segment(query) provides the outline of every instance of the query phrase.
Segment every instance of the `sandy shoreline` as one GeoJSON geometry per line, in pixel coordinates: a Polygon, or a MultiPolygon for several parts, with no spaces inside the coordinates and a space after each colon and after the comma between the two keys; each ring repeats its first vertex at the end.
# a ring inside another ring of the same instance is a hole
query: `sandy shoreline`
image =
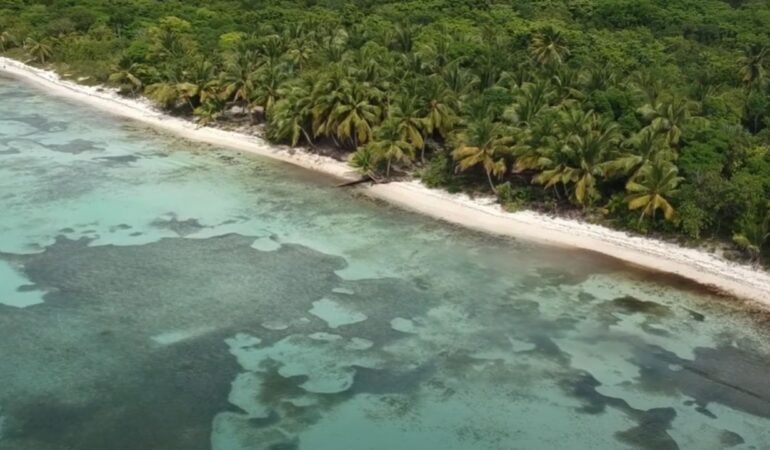
{"type": "MultiPolygon", "coordinates": [[[[746,265],[734,263],[701,250],[682,247],[668,242],[637,236],[574,220],[549,216],[529,211],[507,213],[491,199],[472,199],[465,195],[430,189],[416,181],[391,183],[360,188],[368,194],[398,206],[476,230],[525,239],[558,246],[586,249],[654,270],[675,274],[734,296],[755,301],[770,309],[770,273],[746,265]]],[[[11,59],[0,57],[0,72],[33,84],[51,93],[72,99],[115,115],[135,120],[184,138],[220,146],[224,146],[276,159],[344,179],[357,179],[357,174],[343,162],[297,149],[270,144],[260,138],[210,127],[199,127],[190,121],[165,115],[154,108],[144,99],[125,99],[109,89],[90,87],[59,79],[53,72],[37,69],[11,59]]]]}

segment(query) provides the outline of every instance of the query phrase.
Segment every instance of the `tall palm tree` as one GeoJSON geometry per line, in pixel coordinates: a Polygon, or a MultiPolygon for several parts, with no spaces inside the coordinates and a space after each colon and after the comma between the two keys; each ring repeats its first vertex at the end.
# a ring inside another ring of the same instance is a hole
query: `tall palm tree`
{"type": "Polygon", "coordinates": [[[420,46],[416,52],[421,62],[423,71],[427,73],[438,73],[449,64],[455,61],[450,55],[450,46],[451,40],[447,39],[436,39],[420,46]]]}
{"type": "Polygon", "coordinates": [[[550,81],[558,104],[573,103],[584,98],[585,94],[581,91],[579,86],[580,82],[579,72],[568,67],[564,67],[556,70],[550,81]]]}
{"type": "Polygon", "coordinates": [[[509,154],[513,140],[507,134],[502,124],[488,119],[472,122],[466,130],[458,136],[459,144],[452,154],[457,164],[457,169],[462,172],[471,168],[481,165],[484,171],[491,190],[496,194],[497,191],[493,181],[493,177],[500,177],[506,173],[507,167],[505,156],[509,154]]]}
{"type": "Polygon", "coordinates": [[[677,191],[678,186],[682,179],[678,174],[677,166],[665,161],[656,161],[643,167],[638,178],[627,183],[626,187],[628,194],[626,201],[630,210],[636,210],[641,209],[640,224],[646,216],[655,219],[656,210],[662,210],[665,220],[673,220],[675,210],[669,200],[677,191]]]}
{"type": "Polygon", "coordinates": [[[441,72],[441,76],[447,87],[456,93],[460,99],[467,95],[479,85],[479,78],[465,68],[460,67],[459,63],[453,63],[446,66],[441,72]]]}
{"type": "Polygon", "coordinates": [[[530,47],[530,52],[536,62],[542,66],[548,66],[561,64],[571,53],[569,49],[565,44],[565,40],[561,32],[551,27],[547,27],[540,30],[534,34],[530,47]]]}
{"type": "Polygon", "coordinates": [[[25,42],[25,49],[34,62],[35,61],[41,64],[45,64],[52,58],[53,52],[52,46],[50,40],[39,40],[32,38],[28,38],[25,42]]]}
{"type": "Polygon", "coordinates": [[[768,48],[760,45],[753,45],[746,48],[743,55],[738,62],[743,83],[746,87],[749,92],[754,88],[763,84],[765,80],[765,59],[768,54],[768,48]]]}
{"type": "Polygon", "coordinates": [[[224,72],[220,74],[220,83],[222,87],[222,95],[225,100],[246,107],[253,95],[255,89],[254,80],[257,70],[261,67],[261,62],[255,52],[246,50],[240,50],[226,63],[224,72]]]}
{"type": "Polygon", "coordinates": [[[540,161],[541,167],[545,169],[532,180],[536,183],[548,188],[560,184],[570,191],[573,198],[577,204],[584,207],[589,206],[602,196],[597,187],[598,179],[604,177],[615,159],[621,135],[617,124],[600,118],[596,113],[590,111],[582,115],[582,121],[577,129],[570,123],[568,133],[561,132],[565,140],[563,145],[544,149],[544,154],[540,161]]]}
{"type": "Polygon", "coordinates": [[[660,159],[669,160],[673,157],[666,141],[658,134],[650,128],[645,128],[626,141],[626,145],[630,148],[631,152],[615,160],[608,166],[608,174],[622,174],[628,176],[628,180],[633,180],[639,177],[646,166],[660,159]]]}
{"type": "Polygon", "coordinates": [[[437,134],[446,139],[449,130],[458,122],[457,112],[459,108],[459,104],[456,93],[448,88],[444,82],[439,78],[434,76],[429,78],[426,86],[423,92],[423,97],[426,103],[424,110],[425,114],[422,120],[426,132],[429,136],[437,134]]]}
{"type": "Polygon", "coordinates": [[[328,132],[333,132],[340,141],[351,143],[354,149],[372,140],[373,133],[373,127],[380,122],[382,111],[381,107],[376,103],[376,97],[380,95],[364,85],[356,83],[349,83],[347,87],[341,94],[336,104],[330,112],[325,129],[328,132]]]}
{"type": "Polygon", "coordinates": [[[289,140],[292,146],[296,146],[303,136],[311,146],[313,141],[310,134],[310,122],[312,114],[312,106],[311,85],[301,79],[279,89],[280,96],[284,97],[276,103],[271,114],[268,118],[268,137],[274,140],[289,140]]]}
{"type": "Polygon", "coordinates": [[[631,78],[631,84],[636,90],[643,94],[648,105],[658,105],[659,98],[664,89],[664,84],[662,80],[658,75],[651,71],[641,71],[634,73],[631,78]]]}
{"type": "Polygon", "coordinates": [[[11,32],[7,30],[0,31],[0,52],[5,52],[9,48],[15,45],[15,39],[11,32]]]}
{"type": "Polygon", "coordinates": [[[514,94],[514,101],[513,105],[506,109],[504,116],[513,123],[518,126],[528,125],[532,123],[541,111],[548,107],[551,102],[557,95],[550,86],[548,82],[543,79],[535,83],[524,83],[521,88],[517,89],[514,94]]]}
{"type": "Polygon", "coordinates": [[[606,89],[617,84],[618,78],[616,69],[610,63],[606,63],[602,65],[590,65],[586,70],[582,72],[580,76],[582,88],[587,94],[606,89]]]}
{"type": "Polygon", "coordinates": [[[134,96],[143,89],[145,83],[142,78],[148,78],[148,72],[151,70],[146,66],[139,63],[131,62],[127,60],[122,60],[114,68],[109,77],[109,81],[118,85],[121,93],[125,93],[129,92],[134,96]]]}
{"type": "Polygon", "coordinates": [[[403,162],[412,160],[415,155],[415,147],[406,139],[399,129],[398,123],[391,119],[382,124],[376,131],[375,138],[368,146],[377,160],[386,160],[386,176],[390,177],[391,167],[393,162],[403,162]]]}
{"type": "Polygon", "coordinates": [[[417,97],[403,93],[395,99],[389,110],[389,117],[395,125],[402,139],[410,143],[416,149],[421,150],[421,159],[424,159],[423,151],[425,146],[423,133],[426,127],[423,120],[424,112],[420,109],[417,97]]]}
{"type": "Polygon", "coordinates": [[[371,145],[371,144],[357,148],[359,149],[350,155],[349,160],[349,164],[363,174],[370,175],[377,169],[380,160],[371,145]]]}
{"type": "Polygon", "coordinates": [[[647,104],[638,110],[642,115],[650,124],[652,130],[665,136],[669,146],[678,147],[685,126],[691,122],[692,118],[691,112],[694,106],[692,102],[684,98],[676,97],[666,102],[659,103],[656,105],[647,104]]]}
{"type": "MultiPolygon", "coordinates": [[[[179,87],[180,92],[192,110],[205,103],[217,96],[220,85],[215,76],[215,67],[208,60],[201,58],[197,58],[184,70],[182,75],[184,82],[179,87]]],[[[211,102],[212,106],[218,102],[211,102]]]]}
{"type": "Polygon", "coordinates": [[[395,50],[404,53],[411,53],[414,44],[414,40],[417,32],[417,27],[407,23],[402,23],[397,25],[393,31],[390,46],[395,50]]]}
{"type": "Polygon", "coordinates": [[[269,117],[272,109],[279,96],[280,87],[284,81],[288,79],[291,75],[287,68],[287,64],[268,64],[255,73],[254,88],[251,99],[251,103],[263,108],[266,117],[269,117]]]}
{"type": "Polygon", "coordinates": [[[738,232],[734,233],[733,237],[733,241],[750,256],[752,261],[757,261],[761,254],[762,250],[770,239],[770,219],[758,220],[753,217],[747,217],[740,221],[738,232]]]}

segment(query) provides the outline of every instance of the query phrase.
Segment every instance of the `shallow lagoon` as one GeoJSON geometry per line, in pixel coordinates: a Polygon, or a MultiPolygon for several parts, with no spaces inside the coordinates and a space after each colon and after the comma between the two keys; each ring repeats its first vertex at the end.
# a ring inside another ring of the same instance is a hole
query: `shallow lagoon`
{"type": "Polygon", "coordinates": [[[474,233],[389,207],[332,187],[334,182],[282,164],[183,141],[39,93],[11,80],[0,81],[0,450],[52,449],[379,450],[467,450],[568,448],[713,449],[770,449],[770,350],[762,328],[723,299],[589,254],[554,249],[474,233]]]}

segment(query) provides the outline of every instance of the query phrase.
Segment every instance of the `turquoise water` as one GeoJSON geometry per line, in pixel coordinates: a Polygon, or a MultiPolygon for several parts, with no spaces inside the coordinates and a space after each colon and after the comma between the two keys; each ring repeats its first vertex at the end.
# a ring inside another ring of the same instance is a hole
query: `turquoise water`
{"type": "Polygon", "coordinates": [[[333,187],[334,182],[284,165],[171,138],[138,125],[38,93],[16,82],[0,80],[0,449],[317,450],[661,449],[770,449],[770,363],[767,330],[729,303],[689,286],[585,253],[550,249],[519,241],[477,234],[394,209],[333,187]]]}

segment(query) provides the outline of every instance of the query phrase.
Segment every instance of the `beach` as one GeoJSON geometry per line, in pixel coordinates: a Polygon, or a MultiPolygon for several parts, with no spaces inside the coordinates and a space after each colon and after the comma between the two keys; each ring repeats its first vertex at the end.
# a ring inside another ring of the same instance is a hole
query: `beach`
{"type": "MultiPolygon", "coordinates": [[[[448,222],[480,231],[553,245],[588,250],[612,257],[648,269],[678,275],[726,294],[759,303],[766,308],[770,307],[770,273],[746,264],[732,262],[701,249],[684,247],[676,244],[614,230],[594,224],[527,211],[510,213],[505,211],[491,198],[471,198],[464,194],[454,194],[429,188],[416,181],[400,181],[383,184],[362,185],[358,189],[374,198],[448,222]]],[[[163,114],[144,99],[128,99],[109,88],[84,86],[60,79],[54,72],[37,69],[14,60],[0,57],[0,73],[25,81],[50,93],[84,103],[110,114],[138,121],[157,129],[188,139],[247,152],[279,160],[346,180],[356,180],[360,176],[344,163],[300,149],[270,144],[259,137],[208,127],[200,127],[190,121],[163,114]]]]}

